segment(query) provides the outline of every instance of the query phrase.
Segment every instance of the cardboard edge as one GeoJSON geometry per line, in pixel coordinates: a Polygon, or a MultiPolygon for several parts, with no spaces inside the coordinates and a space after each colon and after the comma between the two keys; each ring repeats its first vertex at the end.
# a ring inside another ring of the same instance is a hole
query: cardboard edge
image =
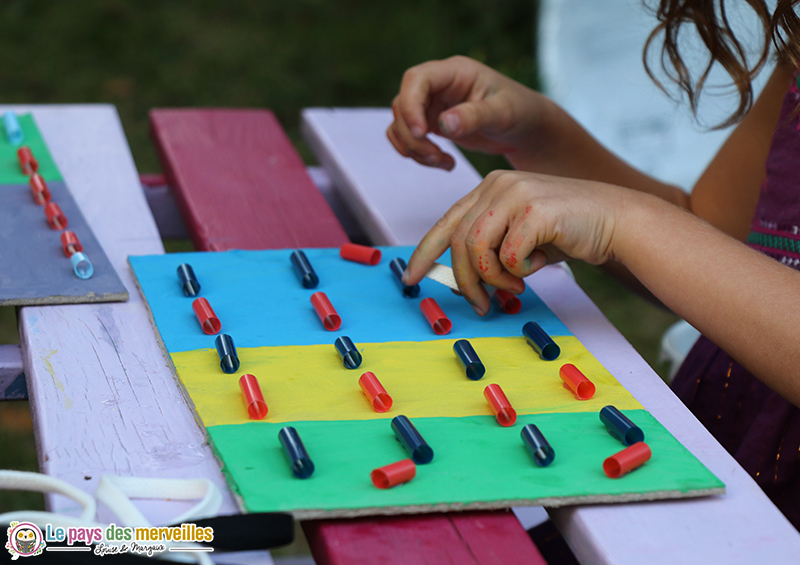
{"type": "Polygon", "coordinates": [[[725,486],[702,489],[694,489],[686,491],[675,490],[609,495],[554,497],[527,499],[512,499],[489,502],[480,502],[463,504],[449,503],[430,505],[422,505],[371,507],[356,509],[326,510],[314,509],[290,511],[297,520],[308,520],[350,518],[373,516],[387,516],[470,511],[507,510],[514,507],[529,506],[542,506],[546,508],[557,508],[566,506],[596,504],[615,504],[638,502],[671,500],[725,495],[725,486]]]}
{"type": "Polygon", "coordinates": [[[214,458],[222,473],[225,477],[227,486],[240,513],[248,513],[241,496],[235,487],[235,483],[230,476],[215,447],[207,428],[201,419],[195,405],[177,372],[176,368],[163,340],[154,318],[150,305],[142,288],[135,270],[130,260],[132,256],[128,256],[126,260],[133,276],[133,280],[146,305],[148,318],[153,329],[160,349],[185,402],[190,409],[194,420],[201,430],[208,444],[214,453],[214,458]]]}

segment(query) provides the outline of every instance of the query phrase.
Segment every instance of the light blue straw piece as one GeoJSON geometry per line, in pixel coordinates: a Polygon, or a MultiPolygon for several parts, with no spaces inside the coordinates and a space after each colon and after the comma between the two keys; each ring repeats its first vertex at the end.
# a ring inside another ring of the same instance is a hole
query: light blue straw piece
{"type": "Polygon", "coordinates": [[[15,113],[10,110],[3,115],[3,122],[7,137],[10,143],[15,146],[20,146],[23,142],[25,136],[15,113]]]}
{"type": "Polygon", "coordinates": [[[92,263],[84,253],[80,252],[75,252],[70,258],[75,275],[82,279],[88,279],[92,277],[94,271],[92,263]]]}

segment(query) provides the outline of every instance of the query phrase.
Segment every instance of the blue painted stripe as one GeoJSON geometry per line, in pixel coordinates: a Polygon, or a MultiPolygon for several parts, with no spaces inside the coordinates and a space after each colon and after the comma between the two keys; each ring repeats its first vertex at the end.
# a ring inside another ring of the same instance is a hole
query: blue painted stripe
{"type": "MultiPolygon", "coordinates": [[[[201,287],[200,296],[207,298],[222,324],[221,332],[230,334],[238,347],[332,344],[339,335],[348,335],[354,342],[423,341],[438,339],[420,311],[419,302],[426,297],[433,297],[452,321],[453,329],[444,339],[521,336],[521,327],[528,321],[537,321],[550,336],[572,335],[535,293],[529,289],[521,296],[522,312],[510,316],[496,308],[483,319],[478,317],[466,301],[439,283],[423,279],[419,298],[404,298],[398,288],[389,267],[390,260],[395,257],[409,258],[414,247],[382,248],[385,257],[378,266],[368,266],[340,259],[337,249],[304,249],[320,280],[319,287],[309,290],[298,283],[290,261],[291,250],[209,252],[174,254],[129,258],[169,352],[214,348],[214,336],[205,335],[192,310],[192,299],[184,296],[176,270],[181,263],[191,264],[201,287]],[[342,319],[341,329],[331,333],[324,329],[310,302],[310,296],[317,291],[325,292],[342,319]]],[[[449,254],[441,260],[449,262],[449,254]]]]}

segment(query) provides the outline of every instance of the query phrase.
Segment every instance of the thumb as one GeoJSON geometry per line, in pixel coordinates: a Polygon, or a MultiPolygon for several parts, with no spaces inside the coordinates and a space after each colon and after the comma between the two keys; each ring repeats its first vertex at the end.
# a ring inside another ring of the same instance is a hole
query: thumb
{"type": "Polygon", "coordinates": [[[490,104],[486,100],[472,101],[461,103],[441,113],[439,119],[439,129],[445,137],[452,138],[465,136],[482,130],[490,126],[493,120],[493,113],[490,104]]]}

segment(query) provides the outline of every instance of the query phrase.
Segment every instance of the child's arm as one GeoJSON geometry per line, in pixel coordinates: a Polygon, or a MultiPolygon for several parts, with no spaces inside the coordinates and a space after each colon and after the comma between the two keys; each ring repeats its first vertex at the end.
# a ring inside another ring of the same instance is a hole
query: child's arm
{"type": "Polygon", "coordinates": [[[425,136],[429,133],[439,134],[470,150],[504,155],[515,169],[573,178],[595,180],[642,190],[684,207],[689,206],[686,194],[677,187],[663,183],[632,167],[610,152],[558,105],[545,96],[472,59],[458,56],[444,60],[427,62],[411,68],[404,74],[399,92],[392,104],[395,119],[387,131],[388,138],[400,153],[425,165],[451,169],[454,164],[454,160],[425,136]]]}
{"type": "Polygon", "coordinates": [[[399,152],[427,165],[451,169],[455,161],[424,136],[430,132],[440,134],[469,149],[504,154],[515,169],[580,179],[594,180],[627,187],[658,196],[667,201],[688,209],[725,232],[743,240],[749,232],[749,225],[764,172],[764,164],[783,98],[793,71],[789,65],[779,65],[752,109],[731,135],[689,195],[677,187],[663,183],[630,166],[605,148],[560,107],[548,98],[473,60],[463,57],[454,57],[446,60],[428,62],[409,69],[404,76],[399,93],[392,103],[395,120],[386,133],[399,152]],[[451,123],[459,123],[458,129],[445,127],[451,123]]]}
{"type": "Polygon", "coordinates": [[[781,106],[794,72],[790,65],[779,64],[776,68],[753,107],[728,138],[695,186],[690,196],[689,210],[726,233],[742,241],[747,237],[761,186],[765,175],[765,165],[773,133],[777,124],[781,106]]]}
{"type": "MultiPolygon", "coordinates": [[[[504,154],[517,169],[606,182],[648,193],[690,210],[716,227],[741,240],[746,237],[761,182],[770,141],[792,70],[787,65],[779,65],[752,109],[723,146],[690,195],[673,186],[662,183],[635,169],[608,151],[557,105],[545,97],[470,59],[457,57],[423,64],[409,70],[404,77],[400,92],[393,102],[395,121],[386,133],[400,152],[425,164],[452,165],[452,160],[424,136],[429,130],[444,135],[471,149],[504,154]],[[448,122],[457,115],[460,129],[454,131],[438,125],[448,122]]],[[[605,264],[605,268],[629,287],[646,296],[650,294],[624,266],[612,260],[605,264]]],[[[509,290],[520,286],[512,277],[503,277],[509,290]]],[[[408,279],[415,282],[424,275],[412,268],[408,279]]],[[[476,277],[464,269],[460,281],[476,277]]]]}
{"type": "Polygon", "coordinates": [[[426,269],[447,247],[451,248],[454,269],[462,290],[479,313],[488,309],[489,299],[479,280],[510,289],[522,284],[521,278],[543,267],[546,255],[563,254],[597,264],[613,259],[626,266],[658,299],[692,324],[773,389],[800,407],[800,300],[800,274],[751,249],[683,209],[647,194],[606,184],[511,171],[491,172],[476,190],[457,203],[425,237],[410,260],[407,274],[410,279],[426,269]]]}

